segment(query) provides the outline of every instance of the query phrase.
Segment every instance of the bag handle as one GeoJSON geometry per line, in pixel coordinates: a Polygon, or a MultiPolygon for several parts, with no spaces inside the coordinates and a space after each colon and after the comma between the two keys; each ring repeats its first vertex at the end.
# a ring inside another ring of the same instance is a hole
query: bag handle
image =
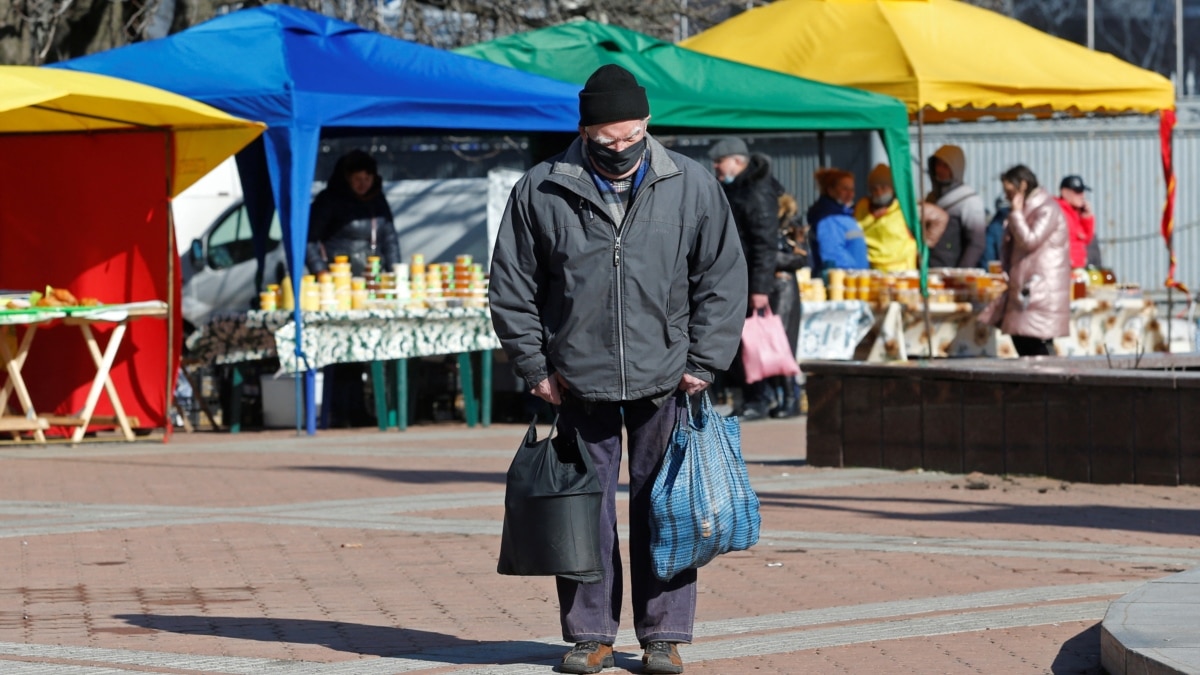
{"type": "Polygon", "coordinates": [[[692,416],[693,401],[693,395],[687,394],[684,390],[679,390],[679,400],[677,400],[677,421],[681,424],[691,424],[715,412],[707,388],[695,396],[699,398],[699,403],[697,415],[692,416]]]}

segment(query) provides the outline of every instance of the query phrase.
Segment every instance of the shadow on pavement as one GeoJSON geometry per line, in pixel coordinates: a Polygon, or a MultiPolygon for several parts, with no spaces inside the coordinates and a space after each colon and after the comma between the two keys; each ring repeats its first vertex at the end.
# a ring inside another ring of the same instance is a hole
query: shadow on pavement
{"type": "Polygon", "coordinates": [[[1004,504],[941,499],[927,499],[827,496],[773,492],[758,493],[762,505],[855,513],[896,520],[920,522],[944,522],[1024,525],[1112,529],[1163,534],[1195,535],[1199,531],[1196,520],[1200,510],[1185,508],[1162,508],[1128,507],[1089,504],[1080,506],[1004,504]],[[847,502],[910,504],[927,507],[926,512],[917,513],[851,506],[847,502]],[[963,507],[963,510],[949,510],[954,507],[963,507]]]}
{"type": "Polygon", "coordinates": [[[1064,643],[1052,664],[1050,672],[1054,675],[1104,675],[1105,671],[1101,668],[1100,624],[1098,623],[1064,643]]]}
{"type": "Polygon", "coordinates": [[[113,617],[138,627],[175,633],[260,641],[320,645],[336,651],[382,657],[403,658],[434,663],[488,665],[506,663],[550,663],[559,661],[568,647],[530,641],[488,641],[464,640],[451,635],[415,629],[315,620],[187,615],[139,614],[120,614],[113,617]]]}
{"type": "Polygon", "coordinates": [[[507,475],[502,471],[487,472],[444,470],[401,470],[379,469],[366,467],[326,466],[294,466],[285,468],[291,470],[353,475],[401,483],[425,484],[430,483],[492,483],[505,484],[507,475]]]}

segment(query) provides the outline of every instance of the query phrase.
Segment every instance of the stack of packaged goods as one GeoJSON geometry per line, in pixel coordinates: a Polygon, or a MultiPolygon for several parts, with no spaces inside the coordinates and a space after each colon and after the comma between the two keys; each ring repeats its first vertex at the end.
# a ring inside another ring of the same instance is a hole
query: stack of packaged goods
{"type": "Polygon", "coordinates": [[[365,277],[352,277],[350,285],[351,310],[360,310],[368,308],[368,301],[369,297],[367,287],[367,281],[365,277]]]}
{"type": "MultiPolygon", "coordinates": [[[[914,310],[922,307],[924,301],[921,294],[919,273],[915,271],[887,272],[868,270],[835,270],[828,271],[828,288],[818,279],[812,279],[803,274],[797,275],[802,301],[860,301],[868,303],[876,310],[883,310],[894,301],[914,310]]],[[[1001,273],[974,268],[937,268],[929,271],[927,282],[930,304],[970,304],[975,308],[981,308],[1005,290],[1006,284],[1001,273]]]]}
{"type": "Polygon", "coordinates": [[[351,281],[352,277],[351,266],[348,256],[340,255],[335,257],[334,262],[330,264],[330,272],[334,289],[335,309],[342,311],[351,309],[351,281]]]}
{"type": "Polygon", "coordinates": [[[420,308],[424,307],[427,299],[427,288],[426,284],[427,278],[424,255],[419,253],[411,255],[410,273],[411,277],[410,282],[410,307],[416,308],[420,308]]]}
{"type": "Polygon", "coordinates": [[[403,309],[409,307],[412,296],[410,270],[409,264],[405,263],[397,263],[393,265],[393,273],[395,285],[395,304],[397,309],[403,309]]]}
{"type": "Polygon", "coordinates": [[[337,303],[335,287],[332,274],[329,272],[323,272],[317,275],[318,297],[319,297],[318,304],[319,310],[323,312],[331,312],[337,310],[337,303]]]}
{"type": "Polygon", "coordinates": [[[316,276],[311,274],[302,276],[300,294],[301,311],[318,311],[320,308],[320,291],[316,276]]]}

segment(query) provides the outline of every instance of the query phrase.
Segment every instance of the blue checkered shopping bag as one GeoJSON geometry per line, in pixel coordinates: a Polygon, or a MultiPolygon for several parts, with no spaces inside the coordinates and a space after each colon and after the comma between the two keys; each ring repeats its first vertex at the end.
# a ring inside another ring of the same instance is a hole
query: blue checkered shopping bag
{"type": "Polygon", "coordinates": [[[741,449],[740,425],[736,417],[723,417],[714,411],[708,393],[703,393],[698,414],[693,416],[688,398],[680,394],[678,419],[658,475],[651,491],[651,554],[655,575],[662,580],[669,580],[684,569],[701,567],[723,553],[751,548],[758,541],[761,522],[758,499],[751,487],[741,449]]]}

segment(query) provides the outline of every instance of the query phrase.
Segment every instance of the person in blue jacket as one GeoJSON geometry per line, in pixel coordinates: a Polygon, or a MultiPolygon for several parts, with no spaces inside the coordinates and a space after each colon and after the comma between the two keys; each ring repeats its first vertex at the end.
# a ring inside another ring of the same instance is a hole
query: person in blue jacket
{"type": "Polygon", "coordinates": [[[810,257],[813,271],[824,275],[829,269],[862,270],[870,269],[864,233],[854,217],[852,207],[855,195],[854,177],[850,172],[834,168],[821,168],[814,173],[821,195],[808,210],[807,219],[811,229],[810,257]]]}

